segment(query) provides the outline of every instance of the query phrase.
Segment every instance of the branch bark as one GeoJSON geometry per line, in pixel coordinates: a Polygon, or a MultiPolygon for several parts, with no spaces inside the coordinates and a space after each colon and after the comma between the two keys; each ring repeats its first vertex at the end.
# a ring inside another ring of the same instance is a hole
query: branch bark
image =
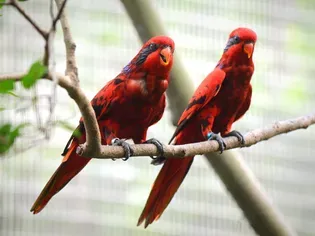
{"type": "MultiPolygon", "coordinates": [[[[224,138],[226,145],[226,150],[242,147],[249,147],[263,141],[265,141],[278,135],[294,131],[300,129],[305,129],[314,124],[315,124],[315,114],[309,115],[283,121],[279,121],[264,128],[256,129],[249,132],[244,135],[245,145],[241,146],[236,137],[230,137],[224,138]]],[[[164,145],[164,156],[167,158],[183,158],[189,156],[208,154],[219,151],[219,147],[217,141],[205,141],[196,143],[181,145],[164,145]]],[[[82,148],[84,153],[88,153],[90,157],[101,159],[124,158],[124,149],[119,146],[109,146],[104,145],[100,146],[98,150],[93,150],[91,151],[87,150],[87,144],[84,146],[80,146],[80,152],[82,148]]],[[[141,156],[157,156],[159,153],[155,145],[149,144],[138,144],[136,145],[131,145],[134,152],[132,157],[141,156]]],[[[65,76],[60,74],[56,74],[60,86],[64,88],[69,92],[74,91],[75,96],[85,96],[81,90],[78,90],[71,82],[69,76],[65,76]]],[[[21,73],[15,73],[17,74],[0,75],[0,81],[7,80],[11,80],[20,81],[25,74],[21,73]]],[[[79,101],[81,107],[80,111],[85,114],[85,107],[80,98],[79,101]]],[[[52,80],[52,76],[48,74],[44,79],[52,80]]],[[[221,160],[223,155],[219,155],[221,160]]],[[[212,159],[211,155],[208,159],[212,159]]],[[[94,139],[92,143],[96,142],[94,139]]],[[[91,124],[91,121],[87,122],[91,124]]]]}
{"type": "MultiPolygon", "coordinates": [[[[78,71],[75,54],[76,45],[73,39],[70,27],[66,13],[64,9],[60,15],[60,19],[61,25],[63,32],[66,51],[66,57],[67,61],[66,68],[66,75],[69,76],[72,84],[72,86],[66,89],[70,97],[75,101],[79,108],[82,115],[85,128],[86,132],[86,143],[80,146],[80,155],[85,156],[92,156],[100,152],[101,144],[101,138],[98,124],[96,118],[95,113],[88,99],[82,90],[79,85],[78,71]]],[[[55,0],[59,11],[63,6],[63,0],[55,0]]]]}
{"type": "MultiPolygon", "coordinates": [[[[282,121],[275,122],[275,123],[264,128],[256,129],[245,134],[244,137],[245,141],[245,145],[241,146],[236,137],[230,137],[224,138],[225,143],[226,141],[227,150],[236,148],[241,147],[249,147],[258,143],[269,139],[282,134],[294,131],[300,129],[305,129],[311,125],[315,124],[315,114],[311,114],[313,115],[304,116],[293,119],[282,121]]],[[[185,158],[183,157],[207,154],[219,151],[219,144],[215,141],[206,141],[202,142],[194,143],[182,145],[165,145],[164,148],[165,154],[164,156],[168,158],[185,158]]],[[[119,146],[105,146],[104,144],[101,148],[101,153],[93,157],[99,159],[124,158],[124,149],[119,146]]],[[[134,152],[133,156],[155,156],[159,154],[159,153],[155,146],[151,144],[138,144],[136,145],[130,145],[134,152]]]]}
{"type": "Polygon", "coordinates": [[[208,161],[220,178],[229,192],[245,215],[249,223],[257,234],[263,236],[267,235],[270,236],[295,236],[297,235],[288,223],[284,219],[277,207],[270,199],[251,170],[250,170],[240,154],[232,151],[227,151],[224,157],[217,153],[205,154],[208,161]]]}
{"type": "MultiPolygon", "coordinates": [[[[71,77],[74,83],[79,83],[78,76],[78,69],[77,67],[75,54],[76,46],[75,42],[74,42],[69,23],[68,19],[66,15],[66,11],[64,10],[59,16],[63,32],[64,40],[66,51],[66,57],[67,61],[66,68],[66,75],[72,76],[71,77]]],[[[55,0],[58,10],[62,9],[63,2],[62,0],[55,0]]]]}

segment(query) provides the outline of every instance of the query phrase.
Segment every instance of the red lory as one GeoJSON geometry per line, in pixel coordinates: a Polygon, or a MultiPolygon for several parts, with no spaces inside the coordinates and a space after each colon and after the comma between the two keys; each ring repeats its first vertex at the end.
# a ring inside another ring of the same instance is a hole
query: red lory
{"type": "MultiPolygon", "coordinates": [[[[165,92],[169,85],[170,73],[173,62],[173,55],[175,47],[173,40],[165,36],[156,36],[147,41],[136,56],[129,62],[115,78],[107,83],[96,95],[91,101],[98,123],[101,136],[101,141],[103,145],[110,144],[119,145],[124,148],[126,156],[124,160],[128,159],[132,153],[130,146],[124,139],[132,139],[136,144],[145,143],[151,143],[157,146],[158,150],[163,151],[163,146],[158,140],[154,139],[146,140],[147,131],[150,126],[158,122],[161,118],[165,109],[166,99],[165,92]]],[[[33,205],[30,211],[35,214],[41,211],[52,197],[57,193],[75,176],[80,172],[91,159],[79,156],[76,152],[78,145],[85,142],[85,131],[82,117],[76,130],[80,133],[79,137],[72,135],[63,152],[64,157],[61,164],[52,176],[33,205]]]]}
{"type": "MultiPolygon", "coordinates": [[[[238,28],[231,32],[221,58],[215,68],[203,81],[196,90],[187,107],[179,119],[177,128],[170,142],[174,141],[175,145],[191,143],[209,140],[216,140],[219,144],[222,153],[226,146],[222,137],[232,136],[236,136],[240,142],[244,144],[244,139],[241,133],[231,129],[233,123],[241,118],[249,108],[252,94],[252,88],[250,83],[254,70],[254,66],[252,57],[257,36],[255,32],[247,28],[238,28]]],[[[154,160],[152,164],[164,164],[155,181],[146,204],[138,221],[138,226],[145,220],[145,228],[160,217],[170,202],[186,176],[194,160],[193,156],[182,159],[172,158],[166,159],[162,156],[154,160]]]]}

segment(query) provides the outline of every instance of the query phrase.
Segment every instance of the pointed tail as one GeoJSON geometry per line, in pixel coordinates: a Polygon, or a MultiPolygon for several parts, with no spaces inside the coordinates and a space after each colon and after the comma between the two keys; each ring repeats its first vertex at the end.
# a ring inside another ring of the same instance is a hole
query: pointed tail
{"type": "Polygon", "coordinates": [[[145,228],[154,221],[159,219],[159,218],[170,202],[187,174],[193,161],[193,157],[187,157],[183,159],[167,159],[164,164],[155,181],[144,209],[140,217],[139,218],[137,226],[141,225],[142,222],[145,221],[145,228]]]}
{"type": "Polygon", "coordinates": [[[53,196],[57,193],[75,176],[80,172],[91,159],[89,158],[82,157],[76,154],[76,149],[78,145],[77,141],[73,140],[65,156],[64,157],[62,162],[58,168],[52,176],[36,200],[32,207],[30,211],[36,214],[40,212],[46,205],[53,196]]]}

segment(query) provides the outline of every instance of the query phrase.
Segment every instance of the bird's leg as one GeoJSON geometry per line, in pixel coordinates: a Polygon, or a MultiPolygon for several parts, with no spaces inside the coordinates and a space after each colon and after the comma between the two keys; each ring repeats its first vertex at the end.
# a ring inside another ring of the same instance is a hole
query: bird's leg
{"type": "Polygon", "coordinates": [[[163,158],[164,152],[163,144],[160,141],[154,138],[152,138],[143,142],[145,144],[151,144],[155,145],[159,153],[160,154],[156,157],[150,156],[153,160],[152,160],[151,164],[155,165],[159,165],[163,163],[166,159],[164,156],[163,158]]]}
{"type": "Polygon", "coordinates": [[[211,132],[210,131],[207,135],[207,139],[210,141],[211,140],[216,140],[218,142],[219,146],[220,153],[222,153],[226,147],[226,145],[222,137],[218,134],[211,132]]]}
{"type": "MultiPolygon", "coordinates": [[[[164,151],[163,144],[158,140],[154,138],[150,138],[152,139],[149,139],[143,142],[143,144],[151,144],[155,145],[159,153],[158,157],[159,156],[163,156],[164,155],[164,151]]],[[[156,159],[155,157],[151,156],[152,159],[156,159]]]]}
{"type": "Polygon", "coordinates": [[[238,131],[234,130],[224,135],[224,137],[228,137],[232,136],[237,137],[238,141],[243,145],[245,144],[245,141],[244,136],[238,131]]]}
{"type": "MultiPolygon", "coordinates": [[[[123,140],[118,138],[115,138],[111,140],[111,144],[114,146],[122,146],[124,149],[125,153],[125,157],[121,159],[124,161],[127,161],[130,157],[131,156],[133,155],[133,151],[131,147],[127,142],[123,140]]],[[[114,157],[112,160],[115,161],[114,157]]]]}

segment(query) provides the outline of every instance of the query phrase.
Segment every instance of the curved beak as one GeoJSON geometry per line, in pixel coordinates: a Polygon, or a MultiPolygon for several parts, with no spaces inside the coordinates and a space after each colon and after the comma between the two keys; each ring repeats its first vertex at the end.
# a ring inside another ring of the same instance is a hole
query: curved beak
{"type": "Polygon", "coordinates": [[[167,66],[171,60],[172,58],[172,52],[170,47],[169,46],[164,48],[160,51],[160,63],[165,66],[167,66]]]}
{"type": "Polygon", "coordinates": [[[252,56],[254,48],[254,43],[250,42],[249,43],[245,43],[243,47],[244,52],[248,55],[248,59],[249,58],[252,56]]]}

